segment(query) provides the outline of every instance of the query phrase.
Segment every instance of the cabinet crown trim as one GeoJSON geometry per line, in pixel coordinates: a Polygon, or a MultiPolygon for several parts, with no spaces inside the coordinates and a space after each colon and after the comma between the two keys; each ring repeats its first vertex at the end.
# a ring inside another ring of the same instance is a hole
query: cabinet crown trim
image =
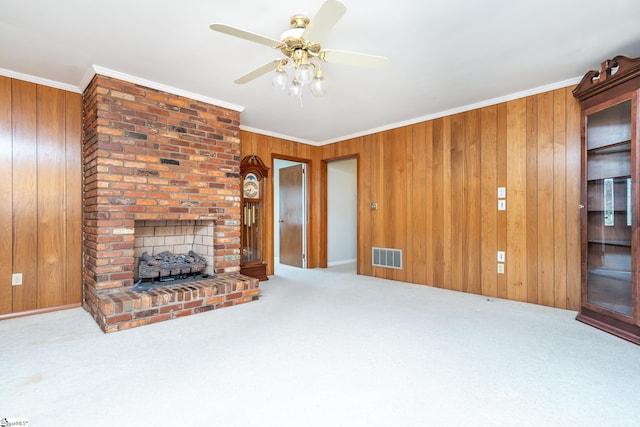
{"type": "Polygon", "coordinates": [[[575,98],[581,102],[605,91],[634,79],[640,77],[640,58],[632,58],[620,55],[602,62],[600,70],[591,70],[586,73],[580,82],[572,92],[575,98]]]}

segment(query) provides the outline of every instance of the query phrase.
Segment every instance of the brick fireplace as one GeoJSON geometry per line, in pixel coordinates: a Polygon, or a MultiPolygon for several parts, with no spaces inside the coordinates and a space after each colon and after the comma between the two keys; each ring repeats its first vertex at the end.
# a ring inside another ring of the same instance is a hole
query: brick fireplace
{"type": "Polygon", "coordinates": [[[239,112],[97,74],[83,93],[84,222],[83,229],[83,304],[106,333],[258,299],[258,280],[239,274],[240,248],[239,112]],[[196,247],[208,261],[207,272],[217,277],[140,292],[133,292],[140,247],[152,241],[155,247],[196,247]],[[171,238],[162,234],[170,229],[174,230],[171,238]]]}

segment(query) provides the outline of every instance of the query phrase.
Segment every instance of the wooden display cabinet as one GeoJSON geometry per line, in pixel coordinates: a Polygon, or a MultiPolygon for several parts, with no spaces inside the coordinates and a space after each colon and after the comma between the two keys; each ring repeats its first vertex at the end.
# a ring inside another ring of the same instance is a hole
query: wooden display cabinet
{"type": "Polygon", "coordinates": [[[640,95],[640,59],[619,56],[603,62],[601,70],[588,72],[572,93],[582,106],[582,203],[581,207],[582,241],[582,307],[576,319],[640,345],[640,303],[639,298],[640,238],[639,233],[640,159],[638,135],[638,99],[640,95]]]}
{"type": "Polygon", "coordinates": [[[240,165],[242,183],[241,184],[242,217],[241,234],[241,253],[240,272],[245,275],[257,278],[262,281],[268,280],[266,269],[267,265],[264,259],[266,251],[266,218],[265,213],[266,181],[269,170],[258,156],[250,155],[243,158],[240,165]]]}

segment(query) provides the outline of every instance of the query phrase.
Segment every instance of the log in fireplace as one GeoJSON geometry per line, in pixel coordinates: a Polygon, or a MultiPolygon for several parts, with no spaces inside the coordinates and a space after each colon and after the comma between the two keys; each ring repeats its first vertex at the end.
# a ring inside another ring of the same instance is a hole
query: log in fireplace
{"type": "Polygon", "coordinates": [[[152,281],[156,280],[161,281],[171,280],[172,277],[185,278],[200,273],[205,270],[206,266],[205,258],[190,250],[187,254],[180,254],[176,255],[168,251],[164,251],[154,256],[150,255],[145,251],[139,259],[138,272],[138,278],[141,280],[149,279],[152,281]]]}

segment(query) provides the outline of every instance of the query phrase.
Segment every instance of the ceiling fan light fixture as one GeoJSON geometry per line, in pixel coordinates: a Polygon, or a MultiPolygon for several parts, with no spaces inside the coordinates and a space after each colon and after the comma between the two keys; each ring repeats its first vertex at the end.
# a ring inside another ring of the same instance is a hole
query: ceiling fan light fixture
{"type": "Polygon", "coordinates": [[[280,66],[278,66],[273,77],[272,82],[273,86],[277,88],[277,89],[284,90],[288,88],[288,76],[285,70],[280,66]]]}
{"type": "Polygon", "coordinates": [[[300,82],[298,80],[294,78],[289,86],[289,95],[293,97],[301,97],[302,93],[302,86],[300,82]]]}
{"type": "Polygon", "coordinates": [[[314,96],[318,97],[322,96],[326,94],[326,87],[325,83],[324,78],[320,69],[318,69],[312,81],[309,86],[311,92],[314,96]]]}
{"type": "Polygon", "coordinates": [[[295,73],[295,78],[300,82],[302,86],[308,85],[312,80],[314,76],[314,70],[312,64],[308,63],[302,63],[296,68],[295,73]]]}

